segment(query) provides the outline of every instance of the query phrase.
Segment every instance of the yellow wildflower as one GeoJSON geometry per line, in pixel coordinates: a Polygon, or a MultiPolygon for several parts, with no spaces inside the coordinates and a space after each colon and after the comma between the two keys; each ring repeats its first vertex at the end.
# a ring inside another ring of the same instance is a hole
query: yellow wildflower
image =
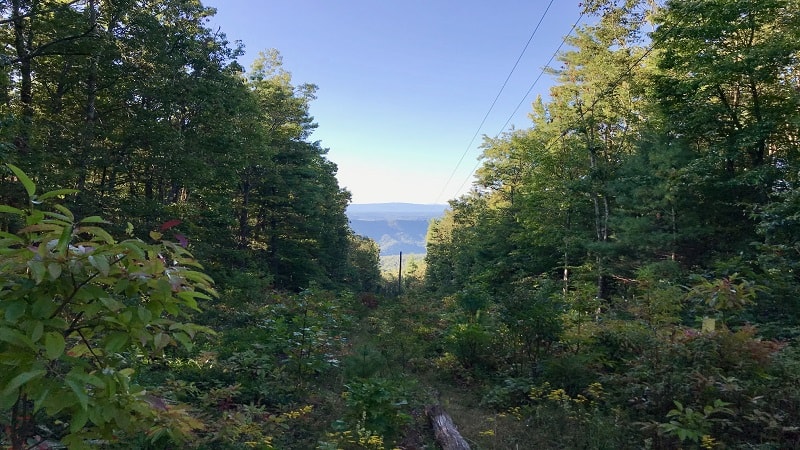
{"type": "Polygon", "coordinates": [[[598,382],[594,382],[589,385],[586,390],[587,394],[594,399],[597,400],[601,399],[604,395],[604,390],[602,385],[598,382]]]}
{"type": "Polygon", "coordinates": [[[296,419],[302,416],[309,414],[313,409],[313,405],[307,405],[296,410],[287,412],[282,414],[282,418],[287,419],[296,419]]]}
{"type": "Polygon", "coordinates": [[[569,400],[569,396],[568,395],[564,389],[559,388],[559,389],[552,390],[548,395],[547,398],[549,400],[556,401],[560,401],[569,400]]]}
{"type": "Polygon", "coordinates": [[[701,447],[704,449],[710,450],[716,447],[717,442],[715,438],[709,435],[703,435],[701,438],[701,447]]]}
{"type": "Polygon", "coordinates": [[[587,402],[588,400],[584,395],[580,394],[579,394],[572,400],[576,403],[579,404],[583,404],[587,402]]]}

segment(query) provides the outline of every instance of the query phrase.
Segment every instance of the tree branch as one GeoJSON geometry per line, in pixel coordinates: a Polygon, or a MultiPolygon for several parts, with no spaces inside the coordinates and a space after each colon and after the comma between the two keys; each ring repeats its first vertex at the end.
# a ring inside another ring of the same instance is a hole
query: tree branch
{"type": "Polygon", "coordinates": [[[69,7],[77,3],[82,0],[73,0],[69,2],[69,3],[55,7],[53,9],[35,12],[31,12],[24,14],[19,14],[8,19],[0,19],[0,25],[14,22],[16,20],[28,18],[32,17],[38,14],[45,14],[56,11],[61,8],[69,7]]]}

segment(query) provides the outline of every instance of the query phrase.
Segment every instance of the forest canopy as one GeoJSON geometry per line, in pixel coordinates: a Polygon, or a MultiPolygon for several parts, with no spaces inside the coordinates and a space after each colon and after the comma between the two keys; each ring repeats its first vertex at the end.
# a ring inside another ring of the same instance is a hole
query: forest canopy
{"type": "Polygon", "coordinates": [[[197,0],[0,0],[0,405],[0,444],[12,448],[297,448],[340,449],[431,448],[436,445],[424,413],[446,406],[470,443],[479,448],[800,448],[800,241],[800,0],[592,0],[581,4],[593,20],[565,38],[569,47],[548,70],[556,81],[548,97],[533,102],[529,127],[486,138],[474,187],[428,228],[426,260],[393,281],[397,297],[381,290],[377,244],[350,231],[345,211],[351,195],[336,183],[337,168],[311,136],[316,125],[308,110],[318,86],[294,81],[277,50],[264,50],[247,71],[236,61],[244,50],[207,26],[214,11],[197,0]]]}
{"type": "MultiPolygon", "coordinates": [[[[276,49],[262,51],[247,71],[236,62],[244,50],[207,24],[215,11],[196,0],[105,1],[17,0],[0,2],[0,346],[0,445],[15,448],[81,448],[93,443],[130,446],[223,439],[204,425],[168,380],[180,371],[169,364],[204,353],[206,363],[237,324],[230,311],[281,301],[297,309],[297,294],[310,288],[323,299],[335,292],[373,291],[379,279],[377,246],[351,232],[344,212],[351,195],[337,184],[337,166],[326,158],[327,149],[309,139],[316,125],[308,110],[318,87],[294,82],[276,49]],[[202,440],[192,433],[205,428],[202,440]]],[[[299,326],[290,319],[300,311],[293,308],[283,328],[271,329],[269,335],[287,345],[299,326]]],[[[203,378],[214,384],[221,377],[204,369],[203,378]]],[[[276,371],[289,362],[275,361],[276,371]]],[[[291,354],[288,346],[276,353],[291,354]]],[[[282,379],[275,384],[295,385],[282,379]]],[[[308,378],[305,368],[297,376],[308,378]]]]}
{"type": "MultiPolygon", "coordinates": [[[[27,172],[42,189],[73,188],[80,193],[68,201],[77,215],[96,214],[121,227],[130,221],[136,230],[147,230],[174,218],[183,221],[182,232],[189,237],[198,256],[222,271],[245,272],[283,288],[298,289],[316,281],[330,286],[355,275],[340,262],[346,260],[351,236],[344,210],[351,195],[337,185],[337,167],[325,157],[327,150],[308,138],[316,126],[308,110],[317,88],[314,84],[294,84],[277,49],[262,51],[247,72],[235,61],[244,49],[227,41],[225,34],[208,28],[208,19],[216,12],[195,0],[130,2],[40,0],[0,2],[4,19],[0,31],[4,52],[0,69],[1,158],[27,172]]],[[[9,171],[4,171],[1,197],[4,203],[20,202],[9,171]]]]}
{"type": "Polygon", "coordinates": [[[490,381],[492,403],[526,410],[526,423],[562,430],[560,448],[787,448],[800,445],[795,423],[800,406],[784,368],[796,364],[800,290],[798,230],[800,157],[800,3],[793,0],[739,1],[735,0],[667,1],[608,0],[586,2],[584,8],[598,19],[567,37],[570,47],[550,70],[557,81],[548,98],[534,101],[531,127],[484,139],[482,160],[472,192],[451,202],[451,211],[429,228],[426,281],[429,291],[451,300],[463,318],[451,330],[455,353],[464,367],[507,374],[503,382],[490,381]],[[556,421],[579,413],[572,407],[595,381],[605,387],[608,427],[626,426],[628,437],[606,435],[599,410],[564,427],[556,421]],[[545,413],[560,419],[541,419],[545,413]]]}

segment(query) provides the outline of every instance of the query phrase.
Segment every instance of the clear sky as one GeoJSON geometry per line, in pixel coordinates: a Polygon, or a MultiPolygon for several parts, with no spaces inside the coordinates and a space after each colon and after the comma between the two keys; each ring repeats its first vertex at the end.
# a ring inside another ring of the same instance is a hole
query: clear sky
{"type": "Polygon", "coordinates": [[[338,183],[352,193],[353,203],[407,202],[412,203],[445,203],[469,190],[472,180],[471,173],[477,164],[483,135],[493,137],[511,127],[528,128],[530,105],[539,93],[545,96],[553,81],[545,74],[534,86],[534,82],[580,15],[580,2],[572,0],[552,0],[541,0],[203,0],[204,4],[218,9],[209,25],[224,32],[230,41],[242,40],[247,54],[239,60],[247,69],[260,50],[277,48],[283,56],[284,68],[293,74],[293,84],[310,83],[318,85],[318,97],[310,107],[318,127],[311,138],[330,150],[327,157],[338,165],[338,183]],[[483,126],[480,126],[540,20],[545,17],[483,126]]]}

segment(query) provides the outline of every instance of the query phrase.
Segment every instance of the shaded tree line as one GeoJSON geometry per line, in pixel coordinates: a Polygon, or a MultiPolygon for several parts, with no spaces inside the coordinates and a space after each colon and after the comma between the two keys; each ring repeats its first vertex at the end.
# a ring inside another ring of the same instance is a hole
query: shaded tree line
{"type": "Polygon", "coordinates": [[[558,81],[548,100],[536,99],[531,116],[533,127],[486,139],[473,191],[451,203],[451,211],[429,229],[427,271],[429,287],[449,295],[476,284],[493,294],[506,295],[515,281],[541,276],[560,283],[565,297],[583,296],[606,310],[619,297],[634,298],[643,282],[642,273],[661,268],[666,278],[676,282],[691,275],[722,277],[736,272],[772,286],[759,297],[766,300],[781,293],[782,309],[794,312],[798,306],[785,290],[799,281],[793,270],[797,249],[789,236],[794,226],[798,177],[798,129],[799,105],[797,25],[800,15],[795,1],[743,2],[668,2],[660,8],[647,1],[590,2],[585,8],[598,15],[597,23],[583,27],[567,40],[574,47],[560,55],[560,67],[550,69],[558,81]]]}
{"type": "MultiPolygon", "coordinates": [[[[316,282],[328,287],[348,283],[361,287],[377,280],[377,271],[346,264],[361,260],[350,252],[367,251],[350,231],[344,210],[351,196],[336,183],[336,166],[325,157],[327,150],[309,138],[316,125],[308,110],[317,88],[311,84],[294,84],[277,50],[262,52],[247,73],[235,60],[243,53],[242,45],[229,43],[222,32],[209,29],[208,20],[215,12],[197,0],[107,1],[101,0],[12,0],[0,2],[0,40],[4,46],[0,58],[0,158],[28,172],[42,189],[75,188],[81,193],[69,206],[77,215],[100,214],[123,229],[129,221],[138,230],[146,230],[172,219],[182,220],[181,232],[188,236],[198,258],[210,262],[210,268],[221,281],[244,274],[278,288],[297,289],[316,282]]],[[[21,202],[10,172],[3,174],[0,196],[7,205],[21,202]]]]}
{"type": "MultiPolygon", "coordinates": [[[[556,66],[548,69],[557,80],[548,98],[534,101],[531,127],[484,139],[482,160],[472,192],[451,202],[451,210],[428,229],[427,288],[457,305],[463,322],[450,333],[464,367],[549,382],[575,396],[593,380],[616,387],[617,402],[644,428],[649,419],[657,443],[666,448],[681,442],[713,448],[726,432],[729,444],[760,436],[768,442],[797,446],[797,436],[787,428],[768,431],[744,402],[760,403],[760,394],[772,388],[788,413],[778,421],[787,425],[796,412],[797,399],[786,391],[792,377],[769,384],[758,378],[790,360],[796,340],[800,314],[797,240],[800,92],[798,81],[800,6],[795,0],[737,1],[665,1],[610,0],[585,2],[584,8],[597,19],[568,37],[571,49],[562,53],[556,66]],[[737,396],[713,381],[727,377],[737,380],[737,396]],[[708,405],[701,427],[685,418],[708,405]],[[714,400],[737,404],[729,412],[714,400]],[[751,355],[732,351],[735,345],[750,349],[751,355]],[[656,425],[667,417],[674,417],[672,425],[656,425]],[[711,418],[735,415],[730,421],[711,418]]],[[[755,408],[773,418],[783,411],[755,408]]]]}

